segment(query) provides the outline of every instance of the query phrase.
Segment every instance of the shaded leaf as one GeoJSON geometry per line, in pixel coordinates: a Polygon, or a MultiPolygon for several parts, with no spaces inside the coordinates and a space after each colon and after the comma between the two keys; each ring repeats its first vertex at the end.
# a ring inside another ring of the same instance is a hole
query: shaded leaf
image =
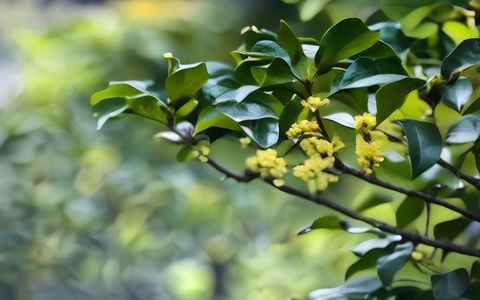
{"type": "Polygon", "coordinates": [[[278,140],[279,134],[278,120],[270,118],[263,118],[263,119],[252,121],[246,125],[240,125],[243,131],[255,142],[262,148],[266,148],[270,147],[275,144],[278,140]]]}
{"type": "Polygon", "coordinates": [[[340,219],[336,216],[326,216],[317,219],[310,225],[307,227],[301,230],[297,233],[299,235],[307,233],[315,229],[339,229],[341,228],[340,223],[340,219]]]}
{"type": "Polygon", "coordinates": [[[461,111],[463,106],[471,96],[473,92],[473,88],[471,83],[468,78],[459,78],[453,85],[447,86],[442,90],[441,100],[448,106],[459,112],[461,111]]]}
{"type": "Polygon", "coordinates": [[[278,118],[271,109],[267,106],[263,104],[256,102],[249,101],[245,101],[238,103],[234,101],[230,101],[228,102],[224,102],[216,106],[216,109],[235,121],[240,122],[248,120],[257,120],[265,118],[269,118],[278,119],[278,118]]]}
{"type": "Polygon", "coordinates": [[[472,221],[469,219],[461,217],[463,218],[460,218],[444,222],[437,224],[434,228],[434,235],[436,240],[451,241],[455,239],[455,238],[465,230],[472,221]]]}
{"type": "Polygon", "coordinates": [[[378,277],[364,277],[359,279],[347,281],[347,282],[343,284],[333,288],[321,289],[309,293],[309,297],[315,300],[333,299],[337,298],[348,297],[362,297],[375,291],[382,287],[382,283],[378,277]]]}
{"type": "Polygon", "coordinates": [[[214,127],[223,128],[233,130],[241,130],[237,122],[236,122],[219,111],[212,107],[208,107],[200,113],[195,129],[194,134],[195,135],[209,128],[214,127]]]}
{"type": "Polygon", "coordinates": [[[176,160],[177,158],[177,162],[182,163],[187,162],[198,157],[199,155],[198,151],[194,150],[189,146],[185,146],[177,153],[176,160]]]}
{"type": "Polygon", "coordinates": [[[396,273],[403,268],[405,264],[409,261],[412,252],[414,248],[413,244],[410,242],[405,242],[407,243],[397,245],[392,253],[388,255],[381,257],[377,262],[377,269],[378,275],[382,282],[384,286],[390,286],[396,273]]]}
{"type": "Polygon", "coordinates": [[[457,269],[457,270],[444,274],[431,276],[432,289],[435,299],[436,300],[449,300],[458,298],[465,292],[468,287],[469,281],[469,277],[467,271],[464,269],[457,269]]]}
{"type": "Polygon", "coordinates": [[[91,107],[93,111],[95,116],[99,117],[97,124],[97,130],[100,130],[106,122],[107,120],[120,114],[124,112],[128,109],[128,106],[125,99],[120,97],[116,97],[112,98],[108,98],[104,99],[91,107]]]}
{"type": "Polygon", "coordinates": [[[365,254],[373,249],[382,249],[387,247],[392,243],[398,242],[403,238],[399,235],[389,235],[384,238],[372,239],[367,240],[350,248],[348,250],[360,256],[365,255],[365,254]]]}
{"type": "Polygon", "coordinates": [[[361,19],[355,18],[347,18],[334,25],[325,33],[320,42],[319,49],[315,56],[315,62],[320,74],[325,72],[327,70],[334,64],[339,61],[350,57],[367,49],[372,46],[378,41],[380,34],[372,31],[367,28],[361,19]]]}
{"type": "Polygon", "coordinates": [[[385,13],[388,16],[395,21],[399,21],[409,14],[409,13],[418,8],[424,6],[432,5],[438,3],[438,0],[404,0],[400,1],[394,0],[381,0],[382,9],[385,13]]]}
{"type": "Polygon", "coordinates": [[[233,100],[237,102],[241,102],[253,92],[257,90],[259,86],[249,85],[245,85],[243,86],[242,86],[237,89],[228,91],[219,96],[215,101],[214,104],[217,104],[233,100]]]}
{"type": "Polygon", "coordinates": [[[416,198],[412,197],[407,197],[402,203],[399,207],[396,212],[396,220],[398,228],[404,228],[416,219],[421,215],[423,211],[425,206],[424,202],[416,198]]]}
{"type": "Polygon", "coordinates": [[[448,132],[445,141],[448,143],[457,144],[474,142],[479,139],[480,133],[480,114],[469,115],[465,116],[460,120],[453,125],[448,132]]]}
{"type": "Polygon", "coordinates": [[[198,63],[200,64],[186,65],[181,67],[167,77],[165,84],[168,97],[175,108],[178,109],[195,96],[202,86],[206,83],[209,78],[206,63],[198,63]]]}
{"type": "Polygon", "coordinates": [[[443,145],[442,138],[436,126],[432,124],[412,119],[402,119],[394,121],[399,123],[403,128],[408,140],[409,155],[411,159],[412,169],[412,179],[413,179],[434,165],[439,160],[443,145]]]}
{"type": "Polygon", "coordinates": [[[480,39],[476,38],[474,39],[468,39],[462,42],[443,60],[441,68],[441,73],[444,78],[449,79],[453,77],[453,75],[473,66],[480,63],[480,39]]]}
{"type": "Polygon", "coordinates": [[[297,63],[301,56],[304,55],[302,46],[299,40],[293,31],[285,21],[281,19],[276,41],[287,52],[291,59],[293,65],[297,63]]]}
{"type": "Polygon", "coordinates": [[[385,250],[380,248],[376,248],[369,251],[359,258],[358,261],[351,265],[347,270],[345,274],[345,280],[347,280],[352,276],[358,272],[372,268],[376,266],[377,261],[380,257],[385,255],[385,250]]]}
{"type": "Polygon", "coordinates": [[[425,81],[420,79],[414,78],[405,78],[386,84],[379,89],[375,94],[377,113],[376,115],[377,123],[380,124],[391,115],[394,111],[402,106],[408,94],[412,91],[419,88],[425,84],[425,81]]]}

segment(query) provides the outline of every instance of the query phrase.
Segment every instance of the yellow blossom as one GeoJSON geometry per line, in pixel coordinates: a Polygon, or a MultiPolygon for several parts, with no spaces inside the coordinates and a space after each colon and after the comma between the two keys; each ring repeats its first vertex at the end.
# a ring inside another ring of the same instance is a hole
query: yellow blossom
{"type": "Polygon", "coordinates": [[[319,130],[319,128],[318,124],[315,120],[311,121],[305,120],[303,120],[299,123],[292,124],[291,128],[286,132],[287,137],[291,139],[299,136],[303,134],[310,134],[315,135],[316,133],[315,131],[319,130]]]}
{"type": "Polygon", "coordinates": [[[330,103],[330,100],[327,98],[322,99],[318,97],[312,96],[311,96],[306,100],[308,101],[302,100],[301,103],[305,108],[308,108],[313,112],[320,107],[327,105],[330,103]]]}
{"type": "Polygon", "coordinates": [[[261,177],[266,178],[281,178],[287,172],[286,163],[283,158],[278,158],[276,150],[270,149],[264,150],[257,150],[256,155],[251,157],[247,158],[246,163],[248,169],[254,172],[259,173],[261,177]]]}
{"type": "Polygon", "coordinates": [[[244,138],[240,138],[239,140],[242,146],[242,148],[246,148],[251,142],[251,139],[248,137],[242,137],[244,138]]]}
{"type": "Polygon", "coordinates": [[[205,155],[200,155],[199,158],[199,160],[205,163],[208,162],[208,157],[204,156],[205,155]]]}
{"type": "Polygon", "coordinates": [[[373,116],[368,113],[364,113],[364,115],[362,116],[355,116],[355,131],[358,133],[362,134],[363,136],[368,135],[373,128],[375,128],[376,124],[376,117],[373,116]]]}
{"type": "Polygon", "coordinates": [[[356,142],[356,154],[360,156],[358,160],[359,165],[362,167],[362,170],[369,174],[373,173],[375,168],[381,167],[379,163],[385,159],[381,155],[381,151],[380,149],[381,145],[379,142],[373,141],[369,143],[365,141],[361,135],[357,135],[356,142]]]}
{"type": "Polygon", "coordinates": [[[337,135],[335,135],[331,142],[323,139],[319,139],[316,137],[307,138],[301,141],[300,144],[301,147],[307,155],[311,156],[317,153],[328,156],[332,156],[337,150],[344,147],[343,143],[337,135]]]}
{"type": "Polygon", "coordinates": [[[280,179],[275,179],[274,181],[273,179],[273,183],[276,187],[280,187],[284,185],[285,183],[285,181],[280,179]]]}
{"type": "Polygon", "coordinates": [[[310,183],[314,183],[315,189],[320,191],[325,190],[328,186],[329,182],[338,182],[338,177],[334,175],[323,172],[324,170],[332,167],[334,163],[335,159],[334,157],[327,157],[323,158],[320,154],[316,154],[309,159],[305,161],[304,165],[299,165],[294,168],[294,176],[301,179],[306,182],[310,183]]]}
{"type": "Polygon", "coordinates": [[[204,156],[208,156],[210,152],[210,149],[208,147],[204,146],[202,146],[201,149],[202,153],[204,156]]]}

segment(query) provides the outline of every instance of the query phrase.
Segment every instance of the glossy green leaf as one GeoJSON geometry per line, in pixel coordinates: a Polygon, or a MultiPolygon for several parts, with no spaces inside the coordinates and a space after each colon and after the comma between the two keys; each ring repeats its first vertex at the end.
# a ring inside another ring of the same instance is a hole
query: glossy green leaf
{"type": "Polygon", "coordinates": [[[399,62],[391,60],[364,58],[359,58],[347,69],[345,73],[338,76],[333,82],[330,94],[333,94],[341,90],[384,84],[402,79],[408,75],[399,62]]]}
{"type": "Polygon", "coordinates": [[[412,166],[412,179],[413,179],[434,165],[439,160],[443,145],[443,141],[438,129],[435,125],[428,123],[412,119],[401,119],[394,121],[399,123],[402,126],[407,137],[408,143],[409,154],[412,166]]]}
{"type": "Polygon", "coordinates": [[[424,202],[416,198],[412,197],[407,197],[402,203],[399,207],[396,212],[396,220],[398,228],[404,228],[420,216],[424,210],[425,204],[424,202]]]}
{"type": "Polygon", "coordinates": [[[92,95],[90,103],[92,106],[96,104],[102,100],[107,98],[120,97],[130,97],[135,96],[141,94],[150,94],[147,90],[147,83],[139,81],[115,81],[109,83],[109,87],[92,95]]]}
{"type": "Polygon", "coordinates": [[[180,121],[191,113],[198,105],[198,101],[196,100],[191,100],[178,109],[175,114],[175,121],[178,122],[180,121]]]}
{"type": "Polygon", "coordinates": [[[471,222],[471,220],[462,217],[462,218],[455,219],[437,224],[434,228],[434,235],[437,240],[450,241],[454,240],[454,239],[466,229],[471,222]]]}
{"type": "Polygon", "coordinates": [[[397,55],[390,45],[380,40],[379,40],[371,47],[359,53],[352,57],[352,59],[356,59],[362,57],[366,57],[380,59],[387,59],[387,58],[400,60],[401,59],[397,57],[397,55]]]}
{"type": "Polygon", "coordinates": [[[348,250],[360,256],[365,255],[365,254],[373,249],[382,249],[387,247],[391,244],[397,242],[399,242],[402,238],[401,236],[397,235],[389,235],[384,238],[372,239],[367,240],[350,248],[348,250]]]}
{"type": "Polygon", "coordinates": [[[244,85],[234,90],[230,90],[226,92],[221,95],[215,100],[214,104],[218,104],[220,103],[233,101],[240,102],[242,101],[259,88],[258,86],[250,85],[244,85]]]}
{"type": "Polygon", "coordinates": [[[245,50],[250,51],[256,43],[262,40],[270,40],[275,41],[276,39],[276,34],[267,30],[263,29],[259,30],[255,26],[251,26],[249,27],[245,27],[241,32],[244,38],[245,42],[245,50]]]}
{"type": "Polygon", "coordinates": [[[480,280],[480,263],[479,261],[475,261],[472,265],[470,275],[470,277],[472,281],[476,281],[480,280]]]}
{"type": "Polygon", "coordinates": [[[337,216],[326,216],[317,219],[310,225],[305,228],[301,230],[297,233],[299,235],[307,233],[315,229],[341,229],[340,220],[337,216]]]}
{"type": "Polygon", "coordinates": [[[399,21],[416,9],[423,6],[427,6],[435,4],[439,2],[438,0],[404,0],[400,1],[394,0],[381,0],[382,11],[383,10],[387,16],[396,21],[399,21]]]}
{"type": "Polygon", "coordinates": [[[168,61],[168,75],[170,75],[176,71],[180,66],[180,61],[170,53],[165,53],[164,56],[168,61]]]}
{"type": "Polygon", "coordinates": [[[282,47],[277,43],[273,41],[259,41],[252,49],[253,54],[254,53],[260,53],[269,56],[273,58],[276,57],[284,59],[287,63],[291,64],[292,62],[289,53],[282,47]]]}
{"type": "Polygon", "coordinates": [[[177,153],[176,160],[177,158],[177,162],[182,163],[187,162],[198,157],[199,155],[198,151],[194,150],[189,146],[185,146],[177,153]]]}
{"type": "Polygon", "coordinates": [[[448,106],[459,112],[461,111],[463,106],[471,96],[473,92],[473,88],[471,83],[468,78],[459,78],[453,85],[447,86],[441,91],[442,95],[441,96],[441,100],[448,106]]]}
{"type": "Polygon", "coordinates": [[[480,39],[477,38],[473,39],[468,39],[460,43],[443,61],[441,67],[441,73],[444,78],[449,79],[453,77],[455,73],[456,74],[462,71],[475,65],[480,64],[480,39]]]}
{"type": "Polygon", "coordinates": [[[367,28],[361,19],[355,18],[347,18],[332,26],[323,36],[318,50],[315,56],[315,62],[320,74],[326,71],[338,61],[348,58],[369,48],[377,42],[381,34],[372,31],[367,28]]]}
{"type": "Polygon", "coordinates": [[[407,243],[400,244],[396,246],[391,254],[382,257],[378,259],[377,264],[377,271],[378,275],[382,282],[384,286],[390,286],[396,273],[401,270],[410,259],[414,246],[411,242],[405,242],[407,243]]]}
{"type": "Polygon", "coordinates": [[[283,60],[277,58],[271,62],[267,69],[266,75],[262,84],[262,88],[264,88],[290,83],[297,81],[296,77],[293,74],[289,65],[283,60]]]}
{"type": "Polygon", "coordinates": [[[301,56],[304,55],[302,46],[299,40],[293,31],[285,21],[281,19],[277,37],[277,43],[287,52],[291,59],[293,66],[299,61],[301,56]]]}
{"type": "Polygon", "coordinates": [[[376,268],[377,260],[381,257],[385,255],[385,250],[380,248],[370,250],[361,257],[353,264],[348,268],[345,274],[345,280],[347,280],[352,276],[358,272],[372,268],[376,268]]]}
{"type": "Polygon", "coordinates": [[[432,290],[436,300],[446,300],[457,299],[465,292],[468,287],[469,283],[469,277],[467,271],[464,269],[459,269],[445,274],[437,275],[432,275],[431,280],[432,286],[432,290]]]}
{"type": "Polygon", "coordinates": [[[477,141],[480,136],[480,114],[469,115],[465,116],[457,122],[452,126],[447,134],[445,141],[448,143],[457,144],[474,142],[477,141]]]}
{"type": "Polygon", "coordinates": [[[305,0],[300,3],[298,8],[301,21],[304,22],[310,21],[312,19],[318,14],[321,12],[325,5],[332,1],[333,0],[305,0]]]}
{"type": "Polygon", "coordinates": [[[332,121],[349,128],[354,128],[355,124],[355,120],[353,116],[348,113],[344,112],[339,112],[324,116],[323,119],[331,120],[332,121]]]}
{"type": "Polygon", "coordinates": [[[212,61],[208,61],[210,62],[206,62],[206,64],[207,70],[211,78],[215,78],[223,76],[231,76],[233,73],[234,69],[230,66],[224,63],[212,61]]]}
{"type": "Polygon", "coordinates": [[[99,118],[97,122],[97,130],[101,129],[108,119],[115,117],[124,112],[128,109],[128,106],[125,99],[120,97],[115,97],[109,98],[104,99],[91,107],[93,111],[95,116],[99,118]]]}
{"type": "Polygon", "coordinates": [[[200,64],[188,65],[183,66],[167,77],[165,84],[168,97],[172,105],[177,109],[193,98],[200,89],[207,81],[209,76],[205,62],[200,64]]]}
{"type": "Polygon", "coordinates": [[[159,121],[165,124],[168,122],[167,118],[165,113],[169,114],[168,110],[166,109],[164,104],[156,98],[150,95],[141,94],[136,96],[131,97],[127,97],[127,101],[129,109],[132,112],[136,114],[150,119],[159,121]],[[163,111],[161,107],[165,108],[163,111]]]}
{"type": "Polygon", "coordinates": [[[364,277],[357,279],[348,281],[343,284],[333,288],[321,289],[309,293],[309,298],[316,300],[320,300],[342,298],[349,298],[354,299],[359,297],[363,298],[367,295],[379,289],[383,286],[381,280],[377,277],[364,277]]]}
{"type": "Polygon", "coordinates": [[[222,128],[232,130],[241,130],[237,122],[236,122],[219,111],[212,107],[205,108],[200,114],[195,128],[194,135],[195,135],[209,128],[214,127],[222,128]]]}
{"type": "Polygon", "coordinates": [[[258,120],[254,121],[250,121],[248,125],[240,125],[243,131],[256,143],[263,148],[268,148],[277,143],[279,136],[279,131],[278,120],[270,118],[265,118],[258,120]]]}
{"type": "Polygon", "coordinates": [[[245,101],[238,103],[235,101],[230,101],[228,102],[224,102],[216,106],[216,109],[235,121],[240,122],[250,120],[257,120],[265,118],[269,118],[278,119],[278,118],[271,109],[267,106],[263,104],[249,101],[245,101]]]}
{"type": "Polygon", "coordinates": [[[386,84],[379,89],[375,94],[377,115],[376,113],[377,123],[380,124],[391,115],[394,111],[402,106],[408,94],[412,91],[419,88],[425,84],[425,80],[414,78],[404,78],[387,84],[386,84]]]}

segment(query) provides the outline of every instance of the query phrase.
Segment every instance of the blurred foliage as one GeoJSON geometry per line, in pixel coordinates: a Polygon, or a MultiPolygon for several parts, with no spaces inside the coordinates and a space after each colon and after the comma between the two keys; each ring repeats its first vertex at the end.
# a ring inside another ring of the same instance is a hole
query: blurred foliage
{"type": "MultiPolygon", "coordinates": [[[[195,163],[179,166],[173,163],[178,147],[162,142],[150,142],[152,135],[162,129],[155,123],[131,117],[97,132],[89,103],[90,95],[111,80],[166,78],[166,65],[162,53],[172,51],[192,61],[213,58],[232,63],[225,49],[232,49],[239,44],[238,28],[255,21],[260,26],[275,26],[281,11],[273,12],[270,4],[268,18],[259,19],[266,9],[252,9],[253,1],[241,5],[233,1],[139,1],[105,2],[108,6],[91,4],[95,1],[8,1],[0,4],[1,25],[0,34],[0,195],[0,299],[277,299],[292,295],[303,297],[315,287],[336,285],[343,281],[342,272],[355,258],[346,249],[357,241],[329,231],[296,238],[295,232],[301,226],[326,212],[307,203],[299,203],[282,194],[232,182],[218,183],[219,173],[201,168],[195,163]]],[[[296,11],[287,5],[279,5],[286,19],[296,19],[296,11]]],[[[227,143],[220,146],[236,151],[236,147],[227,143]]]]}

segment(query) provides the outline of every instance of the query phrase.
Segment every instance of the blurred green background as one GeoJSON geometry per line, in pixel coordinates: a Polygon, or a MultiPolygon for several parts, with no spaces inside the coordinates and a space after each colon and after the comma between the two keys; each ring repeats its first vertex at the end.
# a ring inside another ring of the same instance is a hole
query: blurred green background
{"type": "MultiPolygon", "coordinates": [[[[356,258],[347,249],[362,238],[342,232],[323,230],[296,237],[298,229],[331,211],[282,194],[257,182],[247,185],[228,180],[221,182],[219,173],[199,162],[179,164],[174,160],[179,147],[151,138],[164,128],[156,123],[133,117],[110,122],[98,132],[88,101],[93,93],[106,87],[109,81],[158,79],[166,78],[167,66],[163,54],[170,51],[184,63],[213,60],[234,64],[228,53],[242,44],[240,30],[248,24],[276,31],[279,19],[285,19],[299,35],[320,38],[326,28],[342,18],[354,15],[365,17],[372,13],[378,1],[289,1],[181,0],[157,1],[151,0],[109,1],[1,0],[0,8],[0,299],[263,299],[306,298],[307,293],[318,288],[335,286],[342,283],[345,271],[356,258]]],[[[221,162],[253,153],[254,149],[243,150],[234,142],[220,142],[211,149],[221,162]]],[[[376,190],[369,189],[345,191],[340,185],[328,193],[332,199],[339,190],[353,202],[370,197],[376,190]]],[[[346,179],[343,188],[352,183],[346,179]]]]}

